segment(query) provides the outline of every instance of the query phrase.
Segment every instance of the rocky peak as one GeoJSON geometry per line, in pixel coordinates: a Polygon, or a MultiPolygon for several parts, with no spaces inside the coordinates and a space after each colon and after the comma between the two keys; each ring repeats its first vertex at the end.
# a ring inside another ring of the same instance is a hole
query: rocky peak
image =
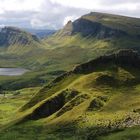
{"type": "Polygon", "coordinates": [[[68,21],[68,22],[65,26],[60,32],[61,36],[71,36],[72,34],[73,29],[73,25],[72,21],[68,21]]]}
{"type": "Polygon", "coordinates": [[[72,24],[72,21],[70,19],[67,24],[68,25],[72,24]]]}

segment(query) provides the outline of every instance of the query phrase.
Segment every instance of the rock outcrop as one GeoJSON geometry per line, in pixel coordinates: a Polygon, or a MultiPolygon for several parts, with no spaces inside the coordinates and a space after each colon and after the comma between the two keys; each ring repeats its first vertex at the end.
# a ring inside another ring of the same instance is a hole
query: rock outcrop
{"type": "Polygon", "coordinates": [[[52,86],[57,83],[64,79],[66,77],[70,76],[72,74],[85,74],[90,73],[95,71],[98,66],[106,65],[111,63],[122,66],[130,66],[140,68],[140,57],[137,51],[136,51],[129,49],[122,49],[124,50],[119,50],[118,52],[108,55],[101,56],[95,59],[90,61],[83,64],[78,65],[71,71],[65,73],[59,76],[55,79],[53,80],[51,84],[52,86]]]}
{"type": "Polygon", "coordinates": [[[25,120],[28,119],[35,120],[41,118],[47,117],[53,115],[51,114],[55,113],[61,109],[68,101],[70,101],[80,93],[78,91],[70,90],[66,89],[68,90],[65,90],[61,92],[55,96],[51,97],[53,98],[47,98],[49,99],[43,102],[45,103],[43,103],[37,108],[32,112],[34,113],[32,113],[25,118],[25,120]]]}
{"type": "Polygon", "coordinates": [[[118,65],[127,66],[131,66],[135,67],[140,68],[140,58],[138,52],[131,50],[127,50],[128,49],[124,50],[121,50],[116,53],[109,55],[102,56],[96,59],[90,61],[81,65],[75,67],[73,71],[73,73],[89,73],[95,71],[97,66],[102,65],[108,64],[111,63],[118,65]]]}

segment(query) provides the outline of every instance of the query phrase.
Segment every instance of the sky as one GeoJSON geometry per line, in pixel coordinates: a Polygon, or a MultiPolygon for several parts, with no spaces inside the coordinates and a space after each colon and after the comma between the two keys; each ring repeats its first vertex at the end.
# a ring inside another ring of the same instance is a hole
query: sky
{"type": "Polygon", "coordinates": [[[7,26],[15,26],[25,28],[47,29],[59,29],[63,27],[69,20],[73,21],[81,16],[90,12],[102,12],[116,14],[140,18],[140,0],[0,0],[0,27],[7,26]]]}

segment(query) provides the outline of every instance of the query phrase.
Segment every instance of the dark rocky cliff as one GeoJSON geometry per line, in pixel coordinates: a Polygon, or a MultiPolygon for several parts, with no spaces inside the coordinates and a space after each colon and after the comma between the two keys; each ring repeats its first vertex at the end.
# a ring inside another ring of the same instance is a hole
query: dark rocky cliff
{"type": "Polygon", "coordinates": [[[122,66],[130,66],[140,68],[140,58],[138,52],[132,50],[126,49],[122,50],[121,50],[113,54],[109,55],[102,56],[96,59],[90,61],[81,65],[75,67],[73,71],[73,73],[89,73],[95,71],[97,66],[106,64],[110,64],[110,63],[122,66]]]}
{"type": "Polygon", "coordinates": [[[98,66],[103,67],[104,67],[104,65],[112,64],[120,66],[127,66],[134,67],[139,69],[140,67],[140,57],[138,52],[130,49],[122,49],[124,50],[119,50],[118,52],[108,55],[101,56],[95,59],[90,61],[83,64],[78,65],[71,71],[65,73],[61,75],[54,80],[52,82],[49,86],[50,89],[53,85],[54,85],[62,80],[66,77],[70,76],[72,74],[86,74],[96,71],[96,70],[98,66]]]}
{"type": "Polygon", "coordinates": [[[64,28],[58,33],[62,36],[69,36],[74,35],[79,33],[83,36],[85,37],[88,36],[92,37],[96,37],[100,39],[116,37],[120,37],[128,35],[127,34],[127,33],[118,29],[114,29],[101,24],[102,23],[96,22],[95,22],[82,18],[79,19],[73,22],[69,21],[64,28]]]}
{"type": "Polygon", "coordinates": [[[96,37],[101,39],[105,38],[116,37],[120,37],[124,35],[128,35],[126,33],[120,30],[110,28],[101,24],[102,23],[95,22],[88,20],[80,18],[81,19],[79,19],[74,22],[73,23],[73,29],[72,34],[81,33],[82,36],[91,36],[96,37]]]}

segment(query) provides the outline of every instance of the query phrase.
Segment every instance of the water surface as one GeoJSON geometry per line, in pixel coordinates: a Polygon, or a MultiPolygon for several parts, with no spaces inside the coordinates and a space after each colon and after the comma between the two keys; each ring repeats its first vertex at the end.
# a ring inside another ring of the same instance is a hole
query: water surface
{"type": "Polygon", "coordinates": [[[23,68],[0,68],[0,75],[3,76],[18,76],[22,75],[27,72],[28,72],[28,70],[23,68]]]}

